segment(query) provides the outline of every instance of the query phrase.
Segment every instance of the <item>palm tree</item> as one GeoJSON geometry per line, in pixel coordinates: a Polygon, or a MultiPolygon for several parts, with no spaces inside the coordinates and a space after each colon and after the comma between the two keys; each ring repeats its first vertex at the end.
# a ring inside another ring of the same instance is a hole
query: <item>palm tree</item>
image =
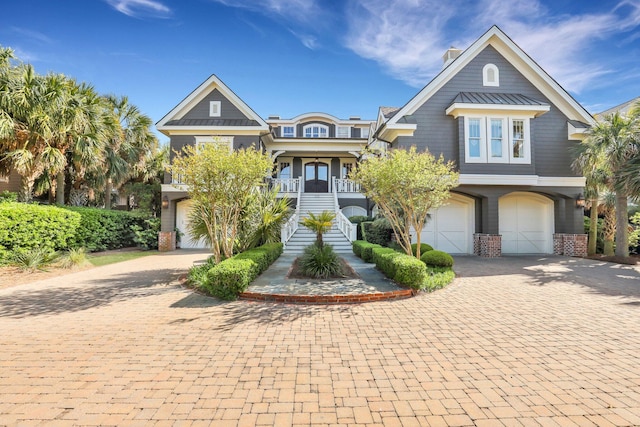
{"type": "Polygon", "coordinates": [[[615,256],[625,257],[629,256],[628,239],[628,227],[627,200],[631,193],[631,182],[625,172],[632,166],[634,158],[638,156],[640,142],[636,134],[632,131],[634,120],[617,113],[605,116],[603,120],[595,124],[590,130],[586,139],[587,144],[593,144],[595,150],[600,151],[606,160],[606,169],[608,173],[607,186],[615,192],[616,196],[616,243],[615,256]]]}
{"type": "Polygon", "coordinates": [[[321,248],[323,247],[323,234],[330,230],[332,226],[332,222],[335,218],[336,214],[332,212],[328,211],[324,211],[317,215],[317,216],[311,212],[308,212],[308,216],[301,221],[301,225],[312,231],[316,233],[316,245],[321,248]]]}

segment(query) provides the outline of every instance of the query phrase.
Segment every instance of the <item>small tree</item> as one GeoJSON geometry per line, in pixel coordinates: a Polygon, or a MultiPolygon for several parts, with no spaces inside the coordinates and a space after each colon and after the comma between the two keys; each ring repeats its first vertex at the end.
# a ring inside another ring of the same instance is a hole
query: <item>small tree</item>
{"type": "Polygon", "coordinates": [[[174,175],[180,175],[187,186],[189,194],[201,215],[202,223],[206,228],[216,262],[220,262],[223,255],[230,258],[233,254],[233,249],[246,200],[255,188],[262,185],[263,179],[272,166],[269,156],[258,151],[253,147],[230,152],[228,146],[214,142],[200,147],[188,146],[184,148],[182,153],[178,153],[170,169],[174,175]]]}
{"type": "Polygon", "coordinates": [[[324,211],[316,216],[312,212],[308,212],[309,216],[301,221],[301,225],[312,231],[316,234],[316,245],[321,248],[323,247],[323,234],[330,230],[332,226],[332,222],[335,218],[336,214],[332,212],[328,211],[324,211]]]}
{"type": "Polygon", "coordinates": [[[369,156],[348,176],[361,185],[365,195],[376,203],[386,219],[390,222],[400,245],[408,255],[413,255],[411,244],[411,227],[417,231],[417,248],[415,256],[420,259],[420,233],[426,223],[428,212],[444,204],[449,197],[449,190],[458,185],[458,173],[454,171],[454,162],[445,162],[442,156],[437,159],[428,151],[418,152],[413,145],[409,150],[401,149],[393,149],[384,156],[369,156]]]}

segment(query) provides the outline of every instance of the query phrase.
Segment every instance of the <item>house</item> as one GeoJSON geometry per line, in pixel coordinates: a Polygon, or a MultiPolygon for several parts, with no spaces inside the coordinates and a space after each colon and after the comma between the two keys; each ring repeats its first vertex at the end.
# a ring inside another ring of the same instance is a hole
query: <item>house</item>
{"type": "Polygon", "coordinates": [[[601,112],[594,115],[595,119],[600,119],[608,115],[618,113],[623,116],[627,116],[635,106],[640,104],[640,97],[636,97],[632,99],[623,103],[601,112]]]}
{"type": "MultiPolygon", "coordinates": [[[[263,120],[215,76],[209,78],[156,124],[159,130],[170,137],[172,150],[179,150],[185,145],[217,140],[227,143],[231,149],[254,144],[270,153],[275,160],[273,182],[296,201],[300,213],[315,200],[324,208],[334,208],[346,216],[371,213],[375,208],[347,178],[348,171],[355,166],[365,145],[381,151],[414,145],[455,162],[460,172],[460,183],[446,205],[433,212],[421,240],[449,253],[494,256],[505,254],[582,254],[586,249],[581,201],[585,180],[571,169],[571,147],[579,143],[594,118],[500,29],[495,25],[464,51],[452,48],[445,52],[443,70],[402,107],[380,107],[375,122],[356,118],[342,119],[323,113],[308,113],[289,119],[273,116],[263,120]]],[[[171,230],[184,229],[189,205],[186,190],[175,177],[168,177],[163,192],[166,208],[163,212],[161,237],[171,242],[171,230]]],[[[347,240],[353,239],[353,230],[338,220],[338,226],[347,240]]],[[[285,240],[296,234],[294,225],[282,235],[285,240]]],[[[186,247],[197,244],[187,240],[186,247]]]]}

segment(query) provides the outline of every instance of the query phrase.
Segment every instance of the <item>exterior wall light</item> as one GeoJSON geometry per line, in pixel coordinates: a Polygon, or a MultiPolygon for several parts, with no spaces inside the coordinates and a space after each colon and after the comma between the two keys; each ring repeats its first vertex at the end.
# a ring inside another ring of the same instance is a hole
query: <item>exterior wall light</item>
{"type": "Polygon", "coordinates": [[[585,208],[586,202],[584,197],[582,193],[579,193],[577,197],[575,202],[576,204],[576,208],[585,208]]]}
{"type": "Polygon", "coordinates": [[[162,209],[168,209],[169,207],[169,200],[167,196],[165,194],[162,198],[162,202],[161,203],[162,209]]]}

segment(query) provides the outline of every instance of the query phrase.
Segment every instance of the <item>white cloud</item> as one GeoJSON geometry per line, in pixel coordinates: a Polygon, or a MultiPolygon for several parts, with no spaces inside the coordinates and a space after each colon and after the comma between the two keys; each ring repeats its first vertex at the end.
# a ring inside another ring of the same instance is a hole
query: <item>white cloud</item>
{"type": "Polygon", "coordinates": [[[51,44],[52,40],[46,35],[40,32],[32,30],[19,27],[10,27],[11,31],[20,35],[45,44],[51,44]]]}
{"type": "Polygon", "coordinates": [[[233,7],[259,13],[272,18],[285,27],[306,47],[313,50],[319,46],[318,38],[311,33],[317,31],[323,20],[329,13],[329,11],[322,9],[316,0],[211,0],[229,7],[233,7]]]}
{"type": "Polygon", "coordinates": [[[108,4],[118,11],[128,16],[133,17],[151,16],[154,17],[168,17],[171,13],[171,9],[159,1],[151,0],[106,0],[108,4]]]}
{"type": "Polygon", "coordinates": [[[624,0],[612,10],[594,14],[552,16],[539,0],[512,0],[506,8],[504,0],[484,0],[480,2],[458,3],[430,0],[351,0],[346,45],[360,56],[376,61],[393,75],[411,85],[419,87],[426,83],[440,71],[442,65],[441,56],[451,44],[464,49],[493,24],[497,24],[520,46],[550,74],[568,90],[579,92],[595,80],[611,71],[589,53],[589,47],[592,43],[615,36],[636,28],[640,23],[640,0],[624,0]]]}

